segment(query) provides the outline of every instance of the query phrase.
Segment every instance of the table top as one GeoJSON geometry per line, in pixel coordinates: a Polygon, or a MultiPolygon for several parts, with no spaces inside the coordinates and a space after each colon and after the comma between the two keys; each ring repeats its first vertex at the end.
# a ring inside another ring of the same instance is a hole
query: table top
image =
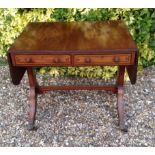
{"type": "MultiPolygon", "coordinates": [[[[37,22],[29,23],[25,28],[18,38],[17,38],[8,51],[8,59],[11,77],[14,84],[19,84],[26,70],[26,65],[21,67],[14,64],[16,64],[14,59],[20,55],[20,59],[17,61],[27,61],[25,54],[31,55],[37,62],[42,60],[38,58],[43,55],[50,54],[58,55],[58,54],[62,55],[63,61],[65,57],[64,55],[67,54],[68,56],[72,55],[72,63],[74,56],[81,54],[94,55],[99,59],[101,59],[96,55],[99,54],[108,55],[111,61],[113,61],[112,57],[117,55],[120,57],[122,57],[121,53],[125,54],[124,55],[123,59],[129,54],[131,59],[135,59],[133,65],[126,66],[129,77],[132,84],[136,82],[137,69],[138,61],[138,49],[130,34],[126,25],[121,21],[84,21],[80,22],[37,22]],[[135,58],[131,57],[135,52],[135,58]],[[34,57],[37,53],[38,57],[34,57]]],[[[48,60],[49,56],[45,59],[48,60]]],[[[84,59],[80,57],[83,60],[84,59]]]]}
{"type": "Polygon", "coordinates": [[[25,52],[54,51],[58,52],[63,51],[90,51],[88,52],[95,51],[103,51],[103,52],[108,50],[113,52],[118,50],[127,51],[137,51],[137,47],[130,34],[127,27],[123,21],[118,20],[116,21],[93,21],[71,22],[35,22],[29,23],[21,34],[16,40],[9,50],[9,52],[25,52]]]}

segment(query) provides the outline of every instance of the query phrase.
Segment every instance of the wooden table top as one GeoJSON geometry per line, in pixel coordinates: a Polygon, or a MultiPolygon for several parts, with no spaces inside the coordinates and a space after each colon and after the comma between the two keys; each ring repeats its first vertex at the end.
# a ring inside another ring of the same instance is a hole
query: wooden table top
{"type": "Polygon", "coordinates": [[[130,34],[126,25],[121,21],[84,21],[80,22],[37,22],[29,23],[21,34],[16,40],[9,50],[9,52],[25,52],[54,51],[73,51],[71,52],[78,51],[103,51],[103,52],[108,50],[113,52],[116,51],[137,51],[137,47],[130,34]]]}
{"type": "Polygon", "coordinates": [[[26,70],[26,66],[33,65],[31,66],[50,65],[57,60],[59,55],[60,62],[70,62],[64,64],[71,66],[77,65],[77,61],[79,62],[86,63],[87,57],[91,56],[92,63],[89,65],[95,65],[99,64],[102,65],[106,64],[111,65],[122,65],[121,62],[124,62],[131,82],[133,85],[136,81],[137,70],[138,60],[138,49],[130,34],[126,25],[121,21],[83,21],[81,22],[37,22],[29,23],[25,28],[19,37],[17,38],[8,51],[8,59],[11,77],[14,84],[19,84],[26,70]],[[114,63],[114,59],[120,59],[121,63],[114,63]],[[109,56],[103,59],[99,57],[104,55],[109,56]],[[29,63],[32,61],[34,63],[29,63]]]}

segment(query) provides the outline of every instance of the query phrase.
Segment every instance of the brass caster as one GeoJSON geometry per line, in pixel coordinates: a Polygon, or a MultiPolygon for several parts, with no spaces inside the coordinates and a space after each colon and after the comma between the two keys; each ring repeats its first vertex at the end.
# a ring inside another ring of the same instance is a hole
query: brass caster
{"type": "Polygon", "coordinates": [[[128,128],[125,124],[124,122],[120,123],[119,126],[120,130],[124,132],[128,132],[128,128]]]}
{"type": "Polygon", "coordinates": [[[35,123],[28,123],[27,128],[29,131],[36,131],[37,129],[37,127],[33,124],[35,123]]]}

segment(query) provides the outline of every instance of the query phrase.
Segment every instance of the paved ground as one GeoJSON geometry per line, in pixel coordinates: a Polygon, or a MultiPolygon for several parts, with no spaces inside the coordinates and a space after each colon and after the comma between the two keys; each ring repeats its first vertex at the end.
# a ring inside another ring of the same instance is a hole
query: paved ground
{"type": "MultiPolygon", "coordinates": [[[[0,139],[0,146],[155,146],[155,65],[144,70],[143,75],[139,76],[136,85],[131,85],[128,81],[125,86],[125,101],[126,121],[129,128],[128,133],[123,133],[118,129],[117,124],[116,98],[114,94],[108,93],[101,91],[57,91],[38,96],[38,101],[37,118],[36,124],[39,128],[36,132],[32,131],[30,132],[26,130],[28,102],[27,97],[29,93],[29,88],[27,85],[27,75],[25,75],[20,85],[14,86],[10,81],[9,77],[8,66],[2,66],[0,69],[0,139]]],[[[102,80],[98,79],[89,79],[91,80],[77,78],[74,81],[73,78],[47,78],[46,84],[52,83],[55,84],[69,84],[67,83],[76,84],[90,84],[94,83],[102,84],[102,80]]],[[[38,75],[39,83],[43,83],[43,76],[38,75]]]]}

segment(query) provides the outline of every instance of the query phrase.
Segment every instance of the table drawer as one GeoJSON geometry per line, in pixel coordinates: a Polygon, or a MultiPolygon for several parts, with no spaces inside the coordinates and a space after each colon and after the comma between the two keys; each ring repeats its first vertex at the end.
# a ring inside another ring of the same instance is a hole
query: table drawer
{"type": "Polygon", "coordinates": [[[63,64],[67,65],[71,63],[71,60],[69,55],[15,55],[14,57],[15,65],[20,65],[20,66],[24,65],[29,66],[34,66],[32,65],[36,66],[51,65],[58,66],[56,65],[60,66],[58,65],[65,65],[63,64]]]}
{"type": "Polygon", "coordinates": [[[128,65],[133,63],[132,60],[132,54],[112,54],[110,55],[75,55],[74,60],[74,64],[77,65],[128,65]]]}

